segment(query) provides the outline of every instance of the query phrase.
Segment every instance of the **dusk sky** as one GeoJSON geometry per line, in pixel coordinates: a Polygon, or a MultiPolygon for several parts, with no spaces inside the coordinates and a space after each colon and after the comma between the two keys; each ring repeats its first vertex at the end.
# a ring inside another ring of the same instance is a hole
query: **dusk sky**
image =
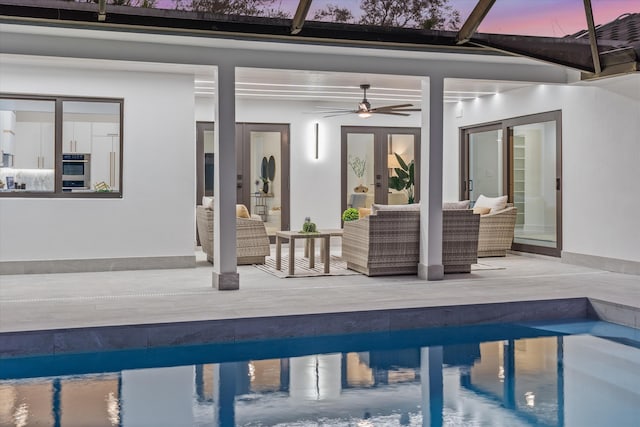
{"type": "MultiPolygon", "coordinates": [[[[497,0],[479,28],[480,32],[560,37],[587,28],[584,12],[583,0],[497,0]]],[[[612,21],[623,13],[640,12],[640,0],[592,0],[595,24],[602,24],[612,21]]],[[[313,0],[309,16],[313,16],[313,11],[322,7],[329,3],[351,8],[356,16],[359,11],[360,0],[313,0]]],[[[450,0],[450,5],[460,12],[463,23],[477,2],[476,0],[450,0]]],[[[298,3],[298,0],[279,0],[274,4],[293,14],[298,3]]],[[[166,8],[173,8],[176,1],[168,0],[159,0],[157,7],[166,8]]]]}

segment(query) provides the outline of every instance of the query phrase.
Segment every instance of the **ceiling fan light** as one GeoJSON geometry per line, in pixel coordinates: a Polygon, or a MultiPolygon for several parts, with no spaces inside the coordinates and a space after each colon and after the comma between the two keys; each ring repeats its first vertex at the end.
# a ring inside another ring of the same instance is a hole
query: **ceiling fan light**
{"type": "Polygon", "coordinates": [[[358,115],[361,118],[367,118],[371,117],[371,113],[370,113],[366,111],[361,111],[363,112],[359,112],[358,115]]]}

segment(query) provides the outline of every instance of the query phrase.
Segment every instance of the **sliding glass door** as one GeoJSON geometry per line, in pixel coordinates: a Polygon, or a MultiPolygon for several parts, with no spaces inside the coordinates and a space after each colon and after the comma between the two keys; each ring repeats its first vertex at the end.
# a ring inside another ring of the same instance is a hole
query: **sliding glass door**
{"type": "Polygon", "coordinates": [[[561,210],[562,206],[561,175],[561,111],[555,111],[510,119],[461,129],[461,173],[460,188],[461,200],[469,199],[472,205],[480,194],[490,197],[508,195],[508,201],[517,208],[517,218],[512,249],[555,256],[559,256],[562,248],[561,210]]]}
{"type": "Polygon", "coordinates": [[[557,143],[557,132],[555,120],[508,127],[511,158],[510,183],[510,197],[518,211],[515,231],[514,244],[538,246],[548,248],[558,248],[558,201],[555,193],[559,190],[559,180],[556,167],[557,143]]]}
{"type": "Polygon", "coordinates": [[[491,197],[499,196],[504,194],[504,145],[502,139],[503,129],[494,125],[470,130],[465,136],[468,149],[467,163],[468,175],[468,179],[463,181],[468,189],[468,198],[473,206],[479,195],[491,197]]]}

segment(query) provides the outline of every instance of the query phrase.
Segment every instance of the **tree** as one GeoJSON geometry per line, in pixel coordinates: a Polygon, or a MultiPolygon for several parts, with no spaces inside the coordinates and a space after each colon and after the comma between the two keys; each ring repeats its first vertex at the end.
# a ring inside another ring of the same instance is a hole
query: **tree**
{"type": "Polygon", "coordinates": [[[191,11],[208,12],[218,14],[231,15],[264,16],[286,18],[289,14],[277,8],[272,7],[276,0],[193,0],[191,4],[191,11]]]}
{"type": "MultiPolygon", "coordinates": [[[[448,0],[361,0],[360,5],[361,15],[358,24],[391,27],[403,27],[427,29],[457,29],[460,24],[460,13],[450,5],[448,0]]],[[[327,5],[326,8],[315,11],[315,19],[328,20],[335,22],[350,22],[354,19],[351,10],[333,5],[327,5]]]]}
{"type": "MultiPolygon", "coordinates": [[[[106,3],[111,5],[122,6],[128,6],[148,8],[153,8],[156,6],[157,0],[107,0],[106,3]]],[[[76,2],[85,3],[98,3],[98,0],[75,0],[76,2]]]]}
{"type": "Polygon", "coordinates": [[[327,4],[324,9],[316,10],[314,16],[314,20],[327,21],[342,23],[351,23],[354,21],[354,17],[351,11],[347,8],[341,7],[337,5],[327,4]]]}

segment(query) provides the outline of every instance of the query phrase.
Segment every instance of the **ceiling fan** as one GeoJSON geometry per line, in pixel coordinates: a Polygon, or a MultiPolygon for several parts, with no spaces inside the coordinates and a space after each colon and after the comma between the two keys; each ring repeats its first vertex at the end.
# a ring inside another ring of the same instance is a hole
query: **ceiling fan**
{"type": "Polygon", "coordinates": [[[363,90],[364,94],[362,101],[358,104],[358,108],[354,110],[350,109],[337,109],[329,107],[317,107],[321,109],[327,109],[325,117],[331,117],[350,114],[358,114],[360,117],[365,118],[369,117],[373,114],[383,114],[401,116],[410,116],[407,112],[422,111],[418,108],[407,108],[413,106],[413,104],[402,104],[385,106],[372,108],[366,96],[366,91],[371,88],[369,84],[361,84],[360,87],[363,90]]]}

